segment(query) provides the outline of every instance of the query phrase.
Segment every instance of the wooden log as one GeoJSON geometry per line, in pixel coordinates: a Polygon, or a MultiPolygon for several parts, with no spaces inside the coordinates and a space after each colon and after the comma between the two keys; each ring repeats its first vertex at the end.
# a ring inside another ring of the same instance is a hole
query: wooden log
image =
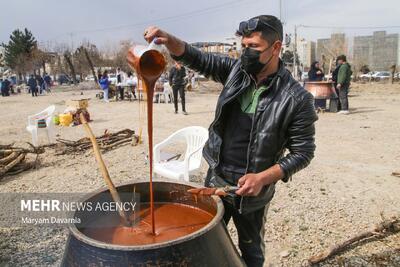
{"type": "Polygon", "coordinates": [[[11,162],[5,166],[0,168],[0,178],[4,175],[11,169],[16,165],[22,161],[24,160],[26,154],[22,153],[20,154],[19,154],[17,158],[16,158],[11,162]]]}
{"type": "Polygon", "coordinates": [[[400,231],[400,218],[394,218],[391,220],[385,220],[376,226],[376,227],[369,231],[363,232],[352,237],[351,238],[333,246],[324,252],[318,254],[311,257],[307,260],[308,265],[311,265],[319,263],[338,253],[343,251],[349,248],[349,246],[354,244],[362,240],[373,237],[384,237],[388,232],[392,233],[400,231]]]}
{"type": "Polygon", "coordinates": [[[20,153],[18,152],[14,152],[8,151],[11,152],[8,156],[5,157],[0,159],[0,165],[6,165],[12,161],[19,156],[20,153]]]}

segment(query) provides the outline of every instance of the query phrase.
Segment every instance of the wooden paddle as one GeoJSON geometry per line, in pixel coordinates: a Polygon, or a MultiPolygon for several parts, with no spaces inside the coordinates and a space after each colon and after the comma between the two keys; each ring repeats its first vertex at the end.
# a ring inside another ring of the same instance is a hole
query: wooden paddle
{"type": "MultiPolygon", "coordinates": [[[[105,181],[108,187],[113,199],[115,203],[121,203],[121,200],[119,195],[111,179],[108,171],[102,158],[98,144],[94,134],[93,133],[90,127],[82,113],[80,115],[80,120],[86,132],[90,139],[92,144],[95,157],[97,162],[98,162],[100,170],[105,181]]],[[[131,226],[131,223],[126,215],[124,211],[119,209],[118,211],[121,218],[125,226],[131,226]]]]}

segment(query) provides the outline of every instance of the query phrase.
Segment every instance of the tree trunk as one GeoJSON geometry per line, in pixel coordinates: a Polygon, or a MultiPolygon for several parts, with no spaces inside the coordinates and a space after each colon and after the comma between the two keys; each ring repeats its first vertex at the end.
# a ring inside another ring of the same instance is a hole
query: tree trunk
{"type": "Polygon", "coordinates": [[[396,70],[396,64],[394,65],[392,65],[390,69],[391,73],[390,79],[390,83],[393,84],[394,82],[394,77],[396,70]]]}
{"type": "Polygon", "coordinates": [[[90,68],[92,72],[92,74],[94,78],[96,84],[98,84],[98,81],[97,76],[95,72],[94,67],[92,60],[91,60],[88,52],[86,48],[84,48],[84,53],[87,60],[89,64],[90,68]]]}
{"type": "Polygon", "coordinates": [[[74,85],[77,85],[76,74],[75,69],[72,62],[71,57],[69,53],[64,53],[64,57],[70,69],[74,85]]]}
{"type": "Polygon", "coordinates": [[[43,73],[44,75],[46,72],[46,62],[44,61],[42,61],[43,73]]]}

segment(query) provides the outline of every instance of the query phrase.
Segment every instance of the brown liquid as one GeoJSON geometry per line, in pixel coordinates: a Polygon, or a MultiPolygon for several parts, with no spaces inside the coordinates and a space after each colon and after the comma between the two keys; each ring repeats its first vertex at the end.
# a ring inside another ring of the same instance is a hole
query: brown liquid
{"type": "MultiPolygon", "coordinates": [[[[87,236],[102,242],[120,245],[144,245],[170,241],[197,231],[209,223],[215,215],[203,210],[192,206],[175,203],[154,203],[154,211],[157,218],[156,225],[157,230],[155,234],[152,234],[149,204],[141,204],[141,208],[139,213],[140,221],[132,227],[125,227],[122,223],[115,227],[91,228],[83,229],[83,233],[87,236]]],[[[114,215],[102,217],[95,222],[98,223],[100,219],[106,221],[115,220],[118,224],[118,218],[114,215]]]]}
{"type": "Polygon", "coordinates": [[[144,90],[147,95],[147,104],[148,126],[149,151],[150,183],[150,206],[151,220],[152,232],[154,236],[156,234],[155,225],[154,207],[153,186],[152,180],[153,176],[153,100],[155,83],[161,75],[164,70],[166,66],[166,62],[164,57],[159,51],[155,50],[149,50],[143,53],[140,57],[134,53],[134,49],[132,47],[128,53],[128,64],[136,70],[138,74],[144,82],[144,90]]]}

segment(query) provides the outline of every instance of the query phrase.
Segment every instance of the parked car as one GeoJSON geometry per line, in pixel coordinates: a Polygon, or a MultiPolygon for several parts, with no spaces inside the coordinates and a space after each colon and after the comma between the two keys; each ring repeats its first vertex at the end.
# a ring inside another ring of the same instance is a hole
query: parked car
{"type": "Polygon", "coordinates": [[[392,74],[388,71],[380,71],[382,72],[378,72],[373,75],[372,76],[372,80],[378,82],[382,80],[386,80],[390,79],[391,75],[392,74]]]}
{"type": "Polygon", "coordinates": [[[93,75],[89,75],[85,77],[85,81],[95,81],[94,76],[93,75]]]}
{"type": "MultiPolygon", "coordinates": [[[[57,80],[59,85],[66,84],[71,85],[69,84],[73,84],[73,82],[72,78],[65,74],[61,74],[59,75],[57,80]]],[[[80,81],[79,77],[76,77],[78,84],[80,81]]]]}
{"type": "Polygon", "coordinates": [[[373,75],[377,73],[374,71],[372,72],[370,72],[363,74],[360,75],[359,78],[364,81],[368,81],[372,80],[373,75]]]}
{"type": "Polygon", "coordinates": [[[116,85],[117,83],[117,78],[116,74],[109,74],[108,77],[109,81],[111,81],[111,84],[116,85]]]}

